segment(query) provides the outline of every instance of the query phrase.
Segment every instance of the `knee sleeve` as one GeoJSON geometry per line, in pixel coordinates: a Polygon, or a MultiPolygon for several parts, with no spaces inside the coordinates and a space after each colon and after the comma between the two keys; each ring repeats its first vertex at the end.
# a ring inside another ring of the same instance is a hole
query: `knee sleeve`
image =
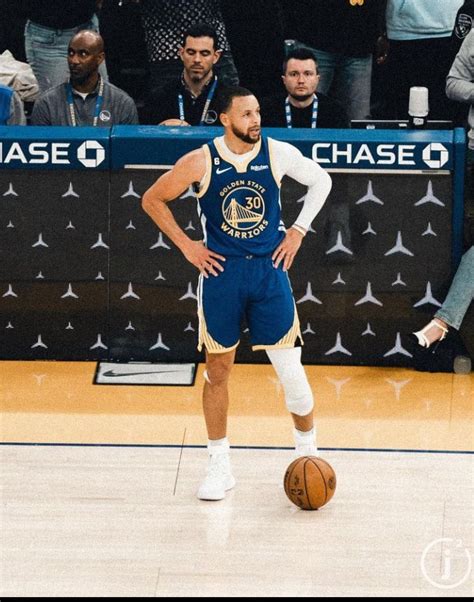
{"type": "Polygon", "coordinates": [[[313,408],[313,395],[304,370],[301,360],[301,348],[293,348],[289,349],[283,349],[267,350],[267,354],[277,374],[285,392],[285,400],[287,408],[291,413],[301,416],[309,414],[313,408]]]}

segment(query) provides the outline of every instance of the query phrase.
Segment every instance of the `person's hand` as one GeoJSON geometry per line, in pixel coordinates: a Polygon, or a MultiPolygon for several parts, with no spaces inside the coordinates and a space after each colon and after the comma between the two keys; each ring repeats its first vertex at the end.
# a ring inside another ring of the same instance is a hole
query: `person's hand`
{"type": "Polygon", "coordinates": [[[218,276],[218,271],[223,272],[224,269],[218,260],[225,261],[226,258],[206,248],[202,241],[190,241],[189,245],[182,251],[186,259],[193,265],[198,268],[201,273],[204,277],[208,278],[210,273],[214,276],[218,276]]]}
{"type": "Polygon", "coordinates": [[[167,126],[190,126],[190,124],[184,120],[174,118],[170,118],[165,120],[159,123],[161,124],[158,125],[167,126]]]}
{"type": "Polygon", "coordinates": [[[288,229],[285,237],[281,243],[274,252],[272,256],[273,265],[277,269],[279,265],[283,260],[283,271],[287,271],[291,266],[298,251],[301,245],[303,237],[303,234],[294,228],[288,229]]]}
{"type": "Polygon", "coordinates": [[[381,35],[377,40],[376,45],[376,64],[380,65],[384,64],[387,60],[389,49],[389,42],[385,35],[381,35]]]}

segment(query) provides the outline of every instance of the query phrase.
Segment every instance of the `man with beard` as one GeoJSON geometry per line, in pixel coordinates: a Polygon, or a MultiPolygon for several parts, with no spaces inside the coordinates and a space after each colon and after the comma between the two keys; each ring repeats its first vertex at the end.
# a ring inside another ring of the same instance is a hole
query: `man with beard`
{"type": "Polygon", "coordinates": [[[253,350],[265,350],[283,386],[286,405],[293,417],[296,455],[317,455],[316,436],[313,420],[313,397],[301,360],[301,333],[288,273],[306,233],[330,192],[331,178],[317,163],[305,157],[292,145],[261,136],[259,104],[254,95],[245,88],[235,87],[224,90],[220,100],[220,119],[224,127],[224,135],[185,155],[143,195],[143,207],[157,225],[178,247],[186,259],[200,271],[198,291],[199,348],[206,347],[206,361],[203,406],[208,436],[209,464],[207,474],[197,493],[199,500],[220,500],[235,484],[230,465],[227,434],[228,382],[240,336],[241,320],[246,317],[253,350]],[[205,242],[190,239],[173,217],[167,203],[177,198],[193,184],[196,189],[205,242]],[[309,187],[302,208],[294,224],[287,231],[281,219],[280,186],[284,174],[309,187]]]}
{"type": "Polygon", "coordinates": [[[35,103],[31,120],[32,125],[93,126],[109,127],[121,124],[138,124],[138,115],[134,101],[125,92],[103,79],[99,73],[99,66],[104,62],[104,47],[102,37],[97,32],[89,30],[82,30],[71,39],[68,49],[68,64],[70,75],[70,80],[46,91],[35,103]]]}
{"type": "Polygon", "coordinates": [[[198,24],[189,28],[185,33],[183,39],[183,45],[178,52],[183,65],[183,72],[177,79],[163,88],[159,95],[153,98],[151,105],[150,116],[147,121],[151,124],[168,125],[218,125],[217,102],[222,86],[214,72],[214,67],[220,58],[221,52],[218,48],[218,40],[216,32],[211,26],[204,24],[198,24]]]}
{"type": "Polygon", "coordinates": [[[299,48],[289,52],[283,64],[283,72],[282,79],[287,95],[279,95],[265,99],[262,103],[262,125],[270,127],[305,128],[343,128],[348,127],[348,121],[344,108],[336,101],[320,93],[316,93],[320,77],[318,71],[317,61],[312,51],[305,48],[299,48]]]}

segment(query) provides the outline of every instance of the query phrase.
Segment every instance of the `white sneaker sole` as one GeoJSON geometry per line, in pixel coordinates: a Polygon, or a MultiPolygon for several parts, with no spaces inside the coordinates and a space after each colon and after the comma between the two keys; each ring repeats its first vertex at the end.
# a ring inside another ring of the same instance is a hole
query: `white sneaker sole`
{"type": "Polygon", "coordinates": [[[226,492],[230,490],[234,487],[236,483],[235,478],[232,476],[227,479],[224,491],[220,490],[206,490],[203,486],[198,490],[197,495],[198,499],[205,501],[218,501],[224,499],[226,492]]]}

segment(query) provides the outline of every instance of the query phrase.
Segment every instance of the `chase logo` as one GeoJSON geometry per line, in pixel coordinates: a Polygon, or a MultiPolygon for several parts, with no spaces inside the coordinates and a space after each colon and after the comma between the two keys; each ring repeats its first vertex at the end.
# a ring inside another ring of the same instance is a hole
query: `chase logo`
{"type": "Polygon", "coordinates": [[[78,147],[77,152],[77,158],[85,167],[94,168],[99,166],[105,159],[105,149],[98,141],[94,140],[89,140],[84,142],[78,147]]]}
{"type": "Polygon", "coordinates": [[[105,145],[97,140],[74,140],[69,141],[47,140],[40,141],[22,140],[0,140],[0,169],[17,168],[46,169],[95,168],[108,169],[105,145]]]}
{"type": "Polygon", "coordinates": [[[445,145],[439,142],[433,142],[428,144],[415,141],[414,143],[394,143],[328,142],[317,142],[312,145],[312,159],[325,167],[344,168],[389,169],[399,169],[424,170],[428,168],[435,169],[450,169],[452,161],[451,153],[445,145]]]}
{"type": "Polygon", "coordinates": [[[439,143],[431,143],[424,148],[422,154],[423,161],[431,168],[436,169],[440,169],[448,162],[449,158],[449,152],[443,144],[439,143]]]}

